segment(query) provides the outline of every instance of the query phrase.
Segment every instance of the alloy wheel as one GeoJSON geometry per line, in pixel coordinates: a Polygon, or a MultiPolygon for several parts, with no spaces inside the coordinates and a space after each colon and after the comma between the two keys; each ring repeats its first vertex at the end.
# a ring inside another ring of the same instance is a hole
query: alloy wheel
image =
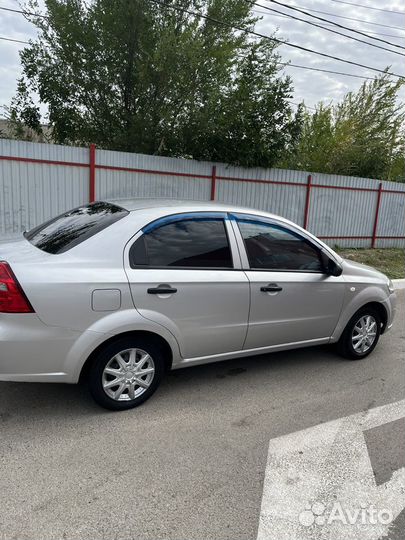
{"type": "Polygon", "coordinates": [[[373,345],[376,339],[377,333],[377,322],[375,318],[371,315],[362,315],[356,323],[353,329],[351,338],[354,351],[359,354],[362,354],[368,351],[373,345]]]}
{"type": "Polygon", "coordinates": [[[107,396],[117,401],[131,401],[139,397],[150,387],[155,375],[155,364],[150,354],[143,350],[138,348],[130,348],[122,351],[114,355],[107,363],[102,374],[102,386],[107,396]]]}

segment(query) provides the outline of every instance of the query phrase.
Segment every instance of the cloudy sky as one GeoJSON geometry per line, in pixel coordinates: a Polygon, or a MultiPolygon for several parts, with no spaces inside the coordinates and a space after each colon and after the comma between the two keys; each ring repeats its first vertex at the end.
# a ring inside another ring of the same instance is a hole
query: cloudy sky
{"type": "MultiPolygon", "coordinates": [[[[277,37],[302,46],[366,65],[382,69],[390,65],[391,71],[400,74],[405,74],[405,57],[381,49],[375,48],[266,10],[262,7],[255,7],[257,14],[264,18],[257,24],[257,30],[266,34],[271,34],[277,30],[277,37]]],[[[405,46],[405,0],[344,0],[358,6],[353,6],[339,0],[279,0],[286,5],[293,6],[313,14],[398,45],[405,46]],[[359,6],[360,5],[389,11],[380,11],[359,6]]],[[[294,102],[304,101],[309,107],[321,100],[328,102],[338,100],[348,91],[357,89],[362,82],[361,79],[290,67],[284,70],[293,78],[295,91],[294,102]]],[[[0,105],[8,105],[16,89],[16,81],[20,74],[19,50],[25,45],[0,39],[0,105]]],[[[369,70],[325,58],[283,45],[279,49],[283,60],[305,66],[343,72],[372,78],[375,73],[369,70]]],[[[0,36],[25,41],[36,36],[35,27],[25,20],[22,15],[0,10],[0,36]]],[[[268,0],[255,0],[261,5],[323,25],[325,23],[275,4],[268,0]]],[[[0,7],[19,8],[19,0],[0,0],[0,7]]],[[[374,40],[367,39],[357,34],[351,34],[361,39],[404,53],[405,51],[374,40]]],[[[401,99],[405,100],[405,88],[401,92],[401,99]]],[[[339,31],[346,31],[332,26],[339,31]]]]}

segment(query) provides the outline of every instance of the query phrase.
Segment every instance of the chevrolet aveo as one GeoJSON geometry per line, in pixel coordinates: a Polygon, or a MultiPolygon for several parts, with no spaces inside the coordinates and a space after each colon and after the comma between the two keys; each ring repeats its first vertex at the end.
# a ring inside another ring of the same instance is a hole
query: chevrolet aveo
{"type": "Polygon", "coordinates": [[[364,358],[374,350],[380,336],[391,328],[395,307],[395,296],[392,284],[386,276],[372,268],[343,259],[320,240],[290,221],[268,213],[225,205],[185,201],[136,199],[113,202],[97,202],[74,209],[25,233],[20,240],[0,246],[0,380],[75,383],[85,376],[95,401],[106,408],[120,410],[138,406],[153,394],[167,370],[227,359],[321,344],[335,343],[342,356],[354,360],[364,358]]]}

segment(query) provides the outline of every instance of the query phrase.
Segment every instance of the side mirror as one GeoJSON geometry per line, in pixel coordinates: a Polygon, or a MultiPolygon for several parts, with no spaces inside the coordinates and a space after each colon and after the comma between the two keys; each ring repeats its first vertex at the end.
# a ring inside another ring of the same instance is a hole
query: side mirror
{"type": "Polygon", "coordinates": [[[322,252],[322,258],[325,271],[326,274],[329,275],[337,277],[341,275],[343,271],[342,267],[338,264],[332,259],[324,252],[322,252]]]}

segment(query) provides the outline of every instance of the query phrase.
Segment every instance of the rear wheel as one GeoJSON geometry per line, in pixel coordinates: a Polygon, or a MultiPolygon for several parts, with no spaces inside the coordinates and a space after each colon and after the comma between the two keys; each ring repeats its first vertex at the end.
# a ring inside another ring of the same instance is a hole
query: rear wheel
{"type": "Polygon", "coordinates": [[[165,370],[164,356],[158,345],[151,340],[124,338],[108,345],[99,352],[95,358],[89,373],[89,385],[92,396],[99,405],[111,410],[123,410],[135,407],[147,400],[156,390],[161,380],[165,370]]]}
{"type": "Polygon", "coordinates": [[[381,319],[379,314],[375,309],[365,307],[361,309],[351,318],[344,331],[338,343],[338,350],[343,357],[353,360],[363,359],[373,351],[377,344],[381,333],[381,319]]]}

